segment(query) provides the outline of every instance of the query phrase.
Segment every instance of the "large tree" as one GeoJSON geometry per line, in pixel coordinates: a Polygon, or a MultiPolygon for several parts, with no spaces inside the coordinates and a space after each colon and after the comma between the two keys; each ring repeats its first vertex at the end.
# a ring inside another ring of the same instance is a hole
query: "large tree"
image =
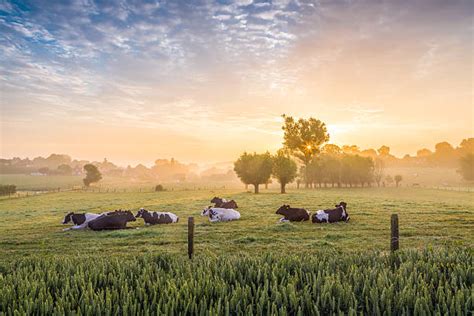
{"type": "Polygon", "coordinates": [[[395,175],[394,180],[396,184],[396,187],[398,187],[400,183],[403,179],[404,178],[400,175],[395,175]]]}
{"type": "Polygon", "coordinates": [[[460,168],[458,172],[462,175],[463,179],[467,181],[474,181],[474,154],[470,153],[460,158],[460,168]]]}
{"type": "Polygon", "coordinates": [[[92,164],[87,164],[83,167],[86,172],[86,176],[83,180],[84,185],[88,187],[91,183],[94,183],[100,181],[102,178],[102,176],[100,172],[96,166],[92,164]]]}
{"type": "Polygon", "coordinates": [[[273,163],[271,155],[268,152],[263,154],[255,154],[243,153],[239,158],[234,164],[234,170],[243,183],[247,185],[249,184],[253,185],[255,189],[255,193],[259,193],[259,185],[267,183],[272,173],[273,163]]]}
{"type": "Polygon", "coordinates": [[[374,161],[374,179],[377,184],[378,187],[380,187],[380,184],[384,176],[385,164],[383,160],[379,158],[376,158],[374,161]]]}
{"type": "Polygon", "coordinates": [[[273,175],[277,180],[280,183],[281,193],[286,193],[285,189],[287,184],[292,182],[295,180],[297,173],[297,166],[294,160],[291,159],[287,153],[283,150],[279,150],[274,157],[273,162],[273,175]]]}
{"type": "MultiPolygon", "coordinates": [[[[289,116],[283,115],[284,120],[284,124],[282,128],[284,131],[284,143],[283,141],[284,148],[288,150],[291,154],[302,162],[306,168],[304,169],[306,173],[309,172],[308,164],[320,153],[320,147],[329,140],[329,135],[327,131],[325,123],[321,122],[321,121],[311,117],[308,119],[303,119],[301,118],[296,121],[293,117],[289,116]]],[[[309,178],[307,174],[305,176],[306,187],[309,187],[309,178]]]]}

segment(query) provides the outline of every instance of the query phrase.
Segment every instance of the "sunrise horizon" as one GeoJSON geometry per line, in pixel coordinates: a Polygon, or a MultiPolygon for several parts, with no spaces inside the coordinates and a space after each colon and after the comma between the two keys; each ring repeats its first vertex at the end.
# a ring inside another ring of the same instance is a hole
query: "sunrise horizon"
{"type": "Polygon", "coordinates": [[[0,5],[1,51],[1,158],[30,157],[59,153],[90,159],[106,158],[120,163],[151,162],[160,157],[203,163],[208,162],[233,161],[243,151],[274,152],[281,147],[283,113],[299,118],[313,117],[326,123],[331,143],[371,148],[387,145],[398,158],[424,147],[432,149],[437,142],[446,141],[456,147],[463,139],[474,137],[472,97],[472,7],[468,1],[411,3],[362,1],[348,2],[253,1],[249,0],[225,3],[174,2],[170,3],[126,3],[116,6],[104,3],[80,2],[70,4],[31,2],[4,2],[0,5]]]}

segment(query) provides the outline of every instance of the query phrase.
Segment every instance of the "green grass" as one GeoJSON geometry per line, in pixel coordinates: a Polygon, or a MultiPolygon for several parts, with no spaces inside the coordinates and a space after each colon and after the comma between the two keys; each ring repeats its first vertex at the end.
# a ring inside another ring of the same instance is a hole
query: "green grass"
{"type": "Polygon", "coordinates": [[[136,258],[96,257],[79,256],[70,258],[52,258],[34,257],[9,263],[0,263],[0,314],[13,315],[67,315],[71,314],[102,315],[337,315],[379,315],[384,314],[403,315],[466,315],[473,309],[472,290],[472,253],[463,248],[450,251],[443,249],[417,252],[404,250],[390,256],[378,252],[341,254],[323,252],[316,255],[295,255],[287,253],[249,257],[226,255],[215,258],[200,256],[191,261],[178,256],[160,255],[140,256],[136,258]]]}
{"type": "Polygon", "coordinates": [[[2,199],[0,203],[0,260],[7,260],[33,255],[49,256],[98,255],[113,255],[136,256],[144,254],[168,253],[185,255],[187,247],[187,216],[195,216],[195,250],[197,255],[212,256],[233,253],[243,253],[254,256],[269,252],[291,254],[313,253],[333,250],[337,252],[375,250],[385,251],[389,249],[390,217],[391,213],[399,213],[401,249],[421,249],[427,247],[451,246],[472,247],[474,243],[474,197],[473,193],[403,188],[292,190],[283,196],[275,191],[265,191],[258,195],[236,191],[180,191],[153,193],[106,193],[64,192],[14,199],[2,199]],[[100,212],[119,208],[136,210],[141,207],[173,212],[180,216],[180,223],[145,227],[141,218],[130,225],[133,229],[118,231],[95,232],[87,230],[62,232],[61,218],[69,211],[82,212],[100,212]],[[278,223],[279,216],[275,214],[276,209],[284,203],[313,210],[330,207],[342,200],[346,201],[351,219],[349,223],[322,224],[302,223],[278,223]],[[243,218],[235,222],[219,223],[209,223],[207,218],[199,216],[201,211],[215,195],[236,199],[243,218]]]}

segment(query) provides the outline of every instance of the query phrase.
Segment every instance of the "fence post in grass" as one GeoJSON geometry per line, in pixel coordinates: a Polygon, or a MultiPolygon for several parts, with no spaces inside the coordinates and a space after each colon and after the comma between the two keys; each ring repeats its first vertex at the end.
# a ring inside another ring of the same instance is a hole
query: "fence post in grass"
{"type": "Polygon", "coordinates": [[[393,252],[399,249],[399,234],[398,215],[396,214],[392,214],[391,217],[391,241],[390,245],[391,247],[391,251],[393,252]]]}
{"type": "Polygon", "coordinates": [[[189,259],[192,259],[193,253],[194,235],[194,217],[188,217],[188,253],[189,259]]]}

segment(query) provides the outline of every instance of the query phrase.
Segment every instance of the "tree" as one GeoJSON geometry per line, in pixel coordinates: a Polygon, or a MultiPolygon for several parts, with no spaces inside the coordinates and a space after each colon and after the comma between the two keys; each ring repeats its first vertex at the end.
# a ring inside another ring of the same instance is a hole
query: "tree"
{"type": "Polygon", "coordinates": [[[458,171],[462,176],[464,180],[469,181],[474,181],[474,154],[470,153],[460,158],[460,168],[458,171]]]}
{"type": "Polygon", "coordinates": [[[289,156],[289,155],[282,150],[279,150],[273,159],[273,175],[277,180],[280,184],[281,192],[282,194],[286,193],[285,188],[287,184],[292,182],[295,180],[297,173],[297,166],[295,162],[289,156]]]}
{"type": "Polygon", "coordinates": [[[385,164],[383,160],[379,158],[376,158],[374,162],[374,179],[377,184],[378,187],[380,187],[380,183],[382,180],[384,175],[385,165],[385,164]]]}
{"type": "MultiPolygon", "coordinates": [[[[297,122],[293,117],[289,116],[283,115],[284,121],[282,128],[284,132],[284,143],[283,141],[284,148],[288,150],[291,154],[302,162],[306,167],[310,164],[311,160],[319,154],[321,145],[329,140],[329,135],[325,123],[321,122],[321,121],[311,117],[308,119],[299,118],[297,122]]],[[[305,178],[306,182],[306,188],[309,184],[307,175],[305,178]]],[[[305,172],[308,172],[308,168],[305,167],[305,172]]]]}
{"type": "Polygon", "coordinates": [[[460,156],[464,156],[468,154],[473,154],[474,156],[474,138],[469,138],[467,139],[463,139],[458,148],[457,149],[458,152],[460,156]]]}
{"type": "Polygon", "coordinates": [[[317,157],[314,157],[309,163],[307,166],[308,167],[302,166],[300,172],[303,176],[303,178],[308,186],[306,187],[311,187],[313,184],[316,188],[315,184],[318,183],[320,188],[323,181],[323,176],[322,163],[321,158],[317,157]]]}
{"type": "Polygon", "coordinates": [[[396,184],[396,187],[398,187],[400,182],[404,179],[403,178],[401,175],[395,175],[394,179],[396,184]]]}
{"type": "Polygon", "coordinates": [[[433,155],[433,159],[434,163],[438,166],[447,167],[454,167],[457,163],[458,158],[457,154],[455,150],[451,144],[447,142],[441,142],[435,145],[435,152],[433,155]]]}
{"type": "Polygon", "coordinates": [[[360,150],[358,146],[354,145],[343,145],[342,148],[342,152],[346,154],[353,155],[359,154],[360,152],[360,150]]]}
{"type": "Polygon", "coordinates": [[[16,192],[16,186],[14,185],[6,185],[0,184],[0,194],[1,196],[6,195],[15,194],[16,192]]]}
{"type": "Polygon", "coordinates": [[[394,181],[393,177],[391,175],[387,175],[385,178],[385,182],[386,181],[388,185],[391,185],[394,181]]]}
{"type": "Polygon", "coordinates": [[[73,168],[70,166],[66,164],[61,164],[63,165],[58,166],[57,170],[58,172],[59,173],[63,175],[71,175],[73,171],[73,168]]]}
{"type": "Polygon", "coordinates": [[[432,151],[426,148],[424,148],[417,151],[417,158],[424,158],[428,157],[432,155],[432,151]]]}
{"type": "Polygon", "coordinates": [[[341,162],[339,158],[335,156],[327,154],[323,154],[321,158],[321,163],[322,179],[324,183],[331,183],[333,188],[336,183],[340,187],[341,166],[341,162]]]}
{"type": "Polygon", "coordinates": [[[379,156],[386,157],[390,156],[390,147],[384,145],[382,146],[377,150],[379,155],[379,156]]]}
{"type": "Polygon", "coordinates": [[[334,144],[327,144],[322,147],[322,153],[333,156],[339,156],[342,152],[341,148],[338,146],[334,144]]]}
{"type": "Polygon", "coordinates": [[[360,155],[363,157],[369,157],[373,159],[375,159],[377,158],[377,154],[376,150],[372,149],[367,149],[362,151],[361,150],[360,155]]]}
{"type": "Polygon", "coordinates": [[[249,154],[245,152],[239,158],[234,164],[234,170],[243,183],[247,185],[249,184],[254,185],[256,195],[259,192],[259,185],[264,184],[268,181],[272,173],[273,163],[271,155],[268,152],[264,154],[249,154]]]}
{"type": "Polygon", "coordinates": [[[97,167],[92,164],[87,164],[83,167],[86,173],[86,177],[83,180],[84,185],[87,187],[92,183],[94,183],[100,181],[102,178],[102,176],[100,172],[97,167]]]}

